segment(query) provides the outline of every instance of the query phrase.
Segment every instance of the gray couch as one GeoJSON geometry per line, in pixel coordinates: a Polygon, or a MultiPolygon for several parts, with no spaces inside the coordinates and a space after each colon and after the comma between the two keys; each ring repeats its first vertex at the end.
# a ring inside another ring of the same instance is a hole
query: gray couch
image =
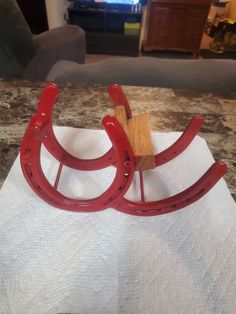
{"type": "Polygon", "coordinates": [[[64,59],[77,62],[78,63],[84,63],[86,51],[85,34],[83,30],[79,27],[70,25],[57,28],[40,34],[35,36],[32,35],[26,22],[15,0],[0,0],[0,77],[17,78],[15,77],[25,78],[33,80],[45,80],[47,74],[53,65],[59,60],[64,59]]]}
{"type": "Polygon", "coordinates": [[[60,61],[55,64],[50,71],[47,77],[47,81],[64,82],[69,82],[83,84],[97,83],[105,85],[112,83],[116,83],[124,85],[152,86],[206,91],[211,92],[229,93],[236,92],[236,60],[210,59],[196,59],[192,60],[172,59],[160,59],[149,57],[144,57],[130,58],[114,58],[99,62],[81,65],[73,62],[65,61],[60,61]]]}
{"type": "Polygon", "coordinates": [[[84,30],[76,26],[69,25],[48,31],[33,37],[15,0],[0,0],[0,77],[25,78],[33,80],[45,80],[59,82],[68,82],[86,84],[97,83],[106,85],[112,83],[117,83],[125,85],[155,86],[196,90],[224,92],[236,92],[236,60],[192,60],[160,59],[147,57],[127,58],[114,58],[103,61],[90,64],[84,64],[86,49],[84,30]]]}

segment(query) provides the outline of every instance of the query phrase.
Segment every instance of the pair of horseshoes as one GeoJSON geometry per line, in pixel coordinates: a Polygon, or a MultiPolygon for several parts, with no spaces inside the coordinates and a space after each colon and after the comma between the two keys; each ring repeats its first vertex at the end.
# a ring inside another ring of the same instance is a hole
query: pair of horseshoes
{"type": "MultiPolygon", "coordinates": [[[[20,160],[22,171],[26,180],[32,189],[38,196],[51,205],[58,208],[66,210],[82,212],[89,212],[100,211],[111,207],[117,210],[131,215],[144,216],[151,216],[164,214],[175,211],[191,204],[199,199],[207,193],[220,179],[227,171],[227,167],[225,163],[218,161],[213,164],[199,180],[190,187],[180,193],[162,200],[152,201],[144,201],[144,196],[140,202],[132,201],[125,198],[125,194],[128,190],[133,180],[135,170],[135,158],[132,147],[126,134],[115,116],[107,116],[103,118],[102,123],[109,138],[112,144],[111,149],[102,156],[94,159],[81,159],[73,156],[63,148],[57,140],[52,127],[52,113],[59,91],[57,85],[50,83],[45,87],[40,99],[36,113],[32,118],[27,128],[21,144],[20,160]],[[99,196],[95,198],[87,200],[76,199],[67,197],[58,191],[57,188],[62,169],[64,165],[74,169],[88,171],[102,169],[112,165],[116,167],[116,174],[114,179],[109,188],[99,196]],[[59,161],[59,166],[54,185],[50,184],[43,171],[41,165],[40,154],[42,143],[55,159],[59,161]]],[[[160,153],[154,156],[155,166],[157,167],[171,160],[183,152],[190,144],[198,132],[203,122],[203,117],[193,117],[185,130],[176,142],[168,148],[160,153]]],[[[131,118],[132,114],[127,100],[120,86],[115,84],[109,86],[108,91],[114,105],[121,104],[125,107],[127,117],[131,118]]],[[[143,185],[142,176],[140,176],[141,187],[143,185]]]]}

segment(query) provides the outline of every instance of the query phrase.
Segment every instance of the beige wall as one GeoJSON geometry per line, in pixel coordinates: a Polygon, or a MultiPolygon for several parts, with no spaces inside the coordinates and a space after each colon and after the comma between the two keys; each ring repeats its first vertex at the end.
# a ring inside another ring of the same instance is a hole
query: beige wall
{"type": "Polygon", "coordinates": [[[147,6],[144,6],[142,9],[142,18],[140,34],[139,47],[139,51],[141,51],[143,42],[145,38],[147,29],[147,6]]]}
{"type": "Polygon", "coordinates": [[[45,2],[46,4],[47,16],[49,28],[50,29],[61,26],[66,24],[66,22],[64,18],[64,14],[66,13],[66,9],[68,5],[68,2],[65,0],[46,0],[45,2]]]}

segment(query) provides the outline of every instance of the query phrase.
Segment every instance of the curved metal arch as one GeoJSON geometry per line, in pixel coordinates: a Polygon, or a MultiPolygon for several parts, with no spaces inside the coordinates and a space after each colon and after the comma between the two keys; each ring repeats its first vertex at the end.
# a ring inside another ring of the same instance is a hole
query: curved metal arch
{"type": "Polygon", "coordinates": [[[112,148],[102,156],[94,159],[81,159],[76,157],[72,155],[63,148],[56,138],[53,130],[52,123],[52,111],[56,101],[59,91],[57,84],[49,83],[44,89],[41,95],[37,110],[36,115],[46,117],[48,120],[47,126],[44,129],[43,143],[46,148],[59,162],[63,161],[63,164],[71,168],[79,170],[84,170],[88,171],[101,169],[109,166],[115,163],[115,156],[114,152],[112,148]]]}
{"type": "MultiPolygon", "coordinates": [[[[48,84],[45,88],[41,96],[36,114],[32,119],[23,138],[21,149],[21,165],[25,178],[33,190],[43,199],[50,204],[62,209],[76,211],[85,211],[89,212],[102,210],[108,207],[112,207],[122,212],[139,216],[150,216],[163,214],[178,210],[193,203],[207,193],[227,171],[227,166],[222,162],[216,162],[209,169],[197,182],[187,189],[182,192],[163,200],[148,202],[134,202],[127,199],[124,196],[132,181],[135,169],[135,157],[126,134],[115,117],[106,116],[103,120],[103,124],[112,143],[112,147],[107,153],[100,157],[95,159],[80,159],[73,156],[62,147],[57,140],[53,131],[52,122],[52,110],[58,94],[58,87],[54,84],[48,84]],[[86,170],[94,170],[103,168],[114,164],[117,168],[116,176],[111,185],[106,192],[102,193],[99,197],[88,200],[78,200],[67,197],[57,191],[56,190],[62,166],[65,165],[75,169],[86,170]],[[55,182],[54,187],[49,183],[41,168],[40,157],[40,150],[43,143],[47,149],[60,163],[58,174],[55,182]]],[[[184,151],[192,141],[198,132],[204,119],[200,117],[194,117],[190,122],[186,129],[175,143],[165,150],[155,156],[155,165],[157,167],[171,160],[184,151]]],[[[121,102],[125,102],[127,116],[132,114],[128,102],[124,94],[120,94],[122,89],[117,87],[109,89],[116,94],[112,101],[117,105],[121,102]]]]}
{"type": "Polygon", "coordinates": [[[194,116],[191,120],[185,130],[177,140],[169,147],[163,151],[155,155],[155,163],[156,167],[160,166],[170,161],[182,153],[191,143],[196,136],[200,129],[202,125],[204,120],[203,117],[198,116],[194,116]]]}
{"type": "MultiPolygon", "coordinates": [[[[168,162],[173,159],[184,151],[191,143],[199,131],[204,121],[203,117],[195,116],[191,120],[186,128],[180,137],[172,145],[162,152],[155,155],[155,163],[156,167],[168,162]]],[[[128,119],[132,118],[132,113],[129,104],[122,87],[117,84],[112,84],[108,86],[108,92],[110,96],[112,102],[114,106],[124,106],[126,113],[127,120],[128,119]]]]}
{"type": "Polygon", "coordinates": [[[123,197],[113,206],[118,210],[125,213],[133,215],[142,216],[151,216],[160,215],[172,212],[178,210],[187,206],[193,203],[199,199],[207,193],[223,176],[227,171],[227,166],[224,162],[218,161],[213,164],[201,178],[190,187],[183,191],[175,195],[165,199],[157,201],[147,202],[137,202],[131,201],[123,197]]]}
{"type": "Polygon", "coordinates": [[[116,119],[116,118],[108,116],[103,119],[103,124],[112,143],[114,151],[117,156],[117,169],[115,177],[109,188],[102,194],[99,197],[88,200],[83,200],[73,199],[65,196],[59,192],[49,183],[42,170],[40,160],[40,151],[44,135],[44,131],[48,123],[48,117],[36,115],[31,121],[23,138],[20,159],[23,173],[28,183],[34,191],[34,192],[51,205],[62,209],[74,211],[85,211],[89,212],[102,210],[106,208],[111,207],[113,202],[119,197],[125,194],[129,187],[132,181],[134,173],[134,166],[133,153],[128,140],[122,128],[116,119]]]}

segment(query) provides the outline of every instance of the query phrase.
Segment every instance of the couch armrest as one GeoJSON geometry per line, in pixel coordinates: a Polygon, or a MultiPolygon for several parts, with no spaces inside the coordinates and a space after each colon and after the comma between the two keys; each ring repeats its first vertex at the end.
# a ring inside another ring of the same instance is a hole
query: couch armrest
{"type": "Polygon", "coordinates": [[[74,61],[80,63],[84,63],[85,60],[86,48],[85,32],[77,26],[69,25],[53,29],[35,36],[34,35],[34,40],[36,48],[36,54],[31,60],[28,64],[26,70],[24,74],[24,78],[35,80],[44,80],[52,66],[58,61],[62,59],[67,60],[74,61]]]}

